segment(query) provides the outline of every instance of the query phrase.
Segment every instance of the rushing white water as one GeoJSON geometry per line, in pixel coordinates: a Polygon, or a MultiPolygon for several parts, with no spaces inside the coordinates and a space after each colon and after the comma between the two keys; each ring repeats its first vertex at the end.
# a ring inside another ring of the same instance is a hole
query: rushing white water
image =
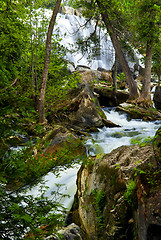
{"type": "Polygon", "coordinates": [[[136,119],[128,120],[128,118],[126,114],[122,114],[113,110],[109,110],[107,107],[104,111],[106,115],[107,119],[115,123],[121,127],[108,128],[106,127],[99,129],[99,131],[100,132],[91,134],[91,138],[88,139],[86,143],[89,155],[95,155],[99,153],[108,153],[112,151],[114,149],[120,146],[125,145],[129,145],[135,142],[144,140],[145,138],[152,137],[154,136],[161,123],[160,121],[150,122],[146,122],[142,120],[138,119],[136,119]]]}
{"type": "MultiPolygon", "coordinates": [[[[74,64],[76,68],[77,65],[83,65],[88,66],[93,69],[97,69],[98,67],[106,69],[110,71],[114,63],[115,57],[115,51],[112,44],[111,40],[107,31],[99,27],[97,27],[96,33],[99,40],[99,48],[97,45],[97,54],[93,55],[92,52],[92,47],[95,47],[95,44],[90,44],[89,51],[82,54],[81,50],[78,50],[76,43],[78,39],[82,40],[86,38],[88,43],[90,42],[89,38],[90,34],[95,31],[95,24],[94,20],[90,21],[86,24],[87,20],[84,17],[80,16],[64,14],[58,13],[56,20],[56,24],[54,28],[53,34],[58,35],[59,35],[61,39],[60,44],[64,46],[68,50],[66,54],[65,58],[74,64]],[[90,50],[91,56],[89,53],[90,50]]],[[[135,61],[128,57],[128,62],[130,67],[133,68],[136,62],[141,64],[139,60],[140,56],[134,50],[135,54],[135,61]]],[[[51,18],[52,10],[45,9],[44,12],[46,18],[49,19],[51,18]]],[[[43,12],[40,8],[37,12],[43,12]]],[[[39,23],[40,25],[41,19],[40,16],[39,23]]]]}
{"type": "Polygon", "coordinates": [[[74,199],[74,196],[76,192],[76,181],[78,169],[81,167],[77,164],[70,168],[66,169],[65,170],[60,168],[60,171],[59,176],[57,176],[52,172],[50,172],[45,176],[41,179],[45,182],[43,183],[45,183],[43,187],[41,183],[37,185],[30,190],[29,189],[28,194],[31,194],[36,197],[37,196],[41,194],[41,190],[45,190],[46,191],[44,195],[44,196],[50,198],[48,199],[52,199],[54,192],[54,200],[56,200],[60,203],[68,210],[70,210],[74,199]],[[59,192],[58,193],[58,194],[55,193],[59,192]],[[46,189],[47,187],[47,191],[46,189]]]}
{"type": "MultiPolygon", "coordinates": [[[[92,20],[84,27],[86,20],[82,17],[77,16],[73,15],[64,15],[59,13],[56,20],[57,24],[54,29],[54,34],[59,34],[62,39],[60,43],[69,50],[75,51],[77,52],[72,52],[68,51],[66,55],[66,59],[74,63],[75,67],[78,65],[84,65],[89,66],[93,69],[97,69],[99,67],[104,68],[110,70],[114,62],[114,58],[115,52],[113,47],[109,36],[105,30],[99,29],[97,33],[99,37],[100,41],[100,47],[97,56],[90,58],[88,53],[82,54],[81,51],[76,51],[76,42],[79,38],[82,39],[85,37],[89,37],[91,33],[95,31],[95,24],[92,20]]],[[[89,155],[94,155],[98,153],[108,153],[112,150],[122,145],[131,145],[131,138],[135,138],[139,140],[149,136],[153,137],[158,127],[159,127],[157,122],[154,123],[150,122],[144,122],[140,120],[134,120],[128,121],[125,114],[120,114],[112,110],[105,109],[105,113],[107,117],[107,119],[121,126],[120,128],[105,128],[99,129],[99,133],[94,133],[87,139],[86,144],[88,151],[89,155]]],[[[62,184],[58,193],[67,194],[71,197],[60,200],[66,208],[70,209],[73,201],[73,197],[76,191],[76,182],[77,174],[79,167],[78,165],[76,166],[60,172],[60,177],[56,178],[54,174],[50,172],[44,178],[45,184],[48,188],[45,196],[51,197],[51,193],[58,190],[57,184],[62,184]]],[[[38,185],[29,192],[36,196],[39,194],[40,185],[38,185]]],[[[52,12],[51,10],[45,10],[45,16],[50,19],[52,12]]],[[[135,63],[128,61],[131,67],[135,63]]]]}
{"type": "MultiPolygon", "coordinates": [[[[104,111],[107,117],[107,119],[119,125],[121,127],[109,128],[105,127],[101,129],[100,128],[98,133],[92,133],[90,137],[86,140],[86,145],[89,155],[95,155],[101,153],[109,153],[114,149],[122,145],[129,145],[132,143],[131,140],[135,141],[140,141],[145,138],[154,136],[161,123],[161,121],[147,122],[137,119],[128,120],[127,114],[117,112],[113,109],[104,108],[104,111]]],[[[70,209],[72,205],[74,196],[76,192],[76,183],[77,173],[80,166],[78,165],[73,166],[75,167],[64,170],[60,172],[60,177],[56,178],[54,174],[50,172],[44,178],[45,182],[45,186],[49,187],[46,193],[46,196],[51,197],[51,192],[59,190],[55,184],[61,184],[59,191],[58,193],[67,194],[71,196],[60,201],[67,209],[70,209]]],[[[39,190],[40,186],[39,185],[31,189],[31,193],[35,196],[39,195],[39,190]]]]}
{"type": "Polygon", "coordinates": [[[97,56],[90,57],[88,52],[87,51],[84,55],[80,50],[76,52],[76,41],[79,39],[88,38],[95,30],[95,25],[94,21],[91,21],[86,24],[86,20],[84,17],[80,17],[75,15],[69,15],[65,14],[65,15],[59,13],[57,17],[57,24],[54,30],[55,34],[59,33],[62,39],[60,43],[69,50],[75,51],[71,53],[70,51],[67,52],[66,59],[74,63],[75,67],[78,65],[85,65],[91,67],[92,69],[96,69],[99,67],[104,68],[110,70],[114,62],[114,60],[115,52],[109,36],[105,30],[99,29],[97,32],[97,36],[99,37],[100,41],[99,52],[98,50],[97,56]]]}

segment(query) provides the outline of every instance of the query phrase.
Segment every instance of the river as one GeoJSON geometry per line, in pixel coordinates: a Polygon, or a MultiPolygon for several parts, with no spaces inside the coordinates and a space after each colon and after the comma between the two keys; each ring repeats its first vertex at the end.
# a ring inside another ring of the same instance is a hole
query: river
{"type": "MultiPolygon", "coordinates": [[[[120,146],[125,145],[130,145],[133,143],[137,143],[144,140],[146,138],[154,136],[158,128],[160,127],[161,121],[150,122],[146,122],[142,120],[138,119],[130,119],[127,114],[118,112],[113,108],[103,108],[104,111],[107,117],[107,119],[115,123],[121,127],[108,128],[106,127],[100,128],[98,133],[91,133],[86,140],[86,146],[88,155],[92,155],[93,156],[100,153],[110,153],[114,149],[120,146]]],[[[48,188],[46,192],[46,196],[50,198],[51,197],[51,193],[58,190],[60,193],[70,195],[60,200],[59,201],[70,211],[76,191],[76,183],[77,173],[80,167],[79,165],[75,165],[73,168],[61,169],[59,177],[57,177],[51,172],[44,177],[45,185],[48,188]],[[60,184],[59,189],[56,184],[60,184]]],[[[32,188],[31,193],[36,197],[39,193],[39,185],[35,186],[37,187],[32,188]]]]}

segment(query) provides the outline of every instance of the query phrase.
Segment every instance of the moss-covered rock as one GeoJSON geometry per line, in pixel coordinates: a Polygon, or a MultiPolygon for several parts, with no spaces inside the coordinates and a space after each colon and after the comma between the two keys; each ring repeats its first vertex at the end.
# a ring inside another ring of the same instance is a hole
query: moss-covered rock
{"type": "Polygon", "coordinates": [[[161,120],[161,112],[158,111],[154,108],[150,107],[144,108],[146,107],[140,107],[139,105],[128,103],[124,103],[117,106],[116,110],[118,111],[122,111],[128,113],[128,115],[132,118],[139,119],[143,119],[144,121],[148,121],[161,120]]]}
{"type": "Polygon", "coordinates": [[[161,129],[160,127],[157,131],[153,140],[153,144],[154,152],[156,159],[159,165],[161,165],[161,129]]]}
{"type": "Polygon", "coordinates": [[[137,239],[152,239],[160,234],[150,230],[151,229],[156,226],[161,226],[160,214],[161,204],[159,199],[161,199],[161,171],[154,154],[152,142],[147,145],[141,146],[137,145],[133,146],[123,146],[114,150],[109,154],[96,156],[93,165],[82,167],[81,168],[78,174],[77,184],[78,188],[73,207],[73,221],[79,225],[84,233],[84,239],[89,240],[101,240],[108,239],[112,240],[137,239]],[[151,238],[147,238],[148,233],[151,238]]]}
{"type": "Polygon", "coordinates": [[[56,125],[54,129],[48,132],[43,138],[41,142],[42,147],[43,145],[44,151],[43,149],[44,154],[51,154],[51,155],[56,152],[58,153],[62,151],[66,151],[63,153],[65,154],[70,158],[71,154],[72,156],[72,160],[74,156],[76,157],[81,156],[81,157],[86,155],[86,150],[84,145],[80,139],[70,131],[66,128],[60,125],[56,125]]]}
{"type": "Polygon", "coordinates": [[[101,106],[113,107],[116,106],[121,103],[126,102],[126,101],[129,97],[129,93],[126,91],[122,90],[118,90],[116,93],[116,95],[114,94],[113,87],[108,87],[107,85],[103,84],[96,84],[94,88],[94,90],[98,95],[99,93],[99,99],[98,97],[101,106]]]}
{"type": "Polygon", "coordinates": [[[74,128],[84,129],[89,129],[92,127],[99,127],[104,126],[103,121],[102,123],[102,118],[106,118],[106,117],[99,104],[97,99],[93,94],[89,86],[85,86],[87,87],[80,88],[78,92],[78,89],[75,89],[76,93],[77,94],[73,94],[74,90],[70,93],[72,94],[71,96],[69,92],[69,96],[70,102],[68,99],[65,105],[62,102],[59,106],[59,109],[57,106],[52,112],[50,116],[50,121],[61,122],[63,122],[66,126],[74,128]]]}

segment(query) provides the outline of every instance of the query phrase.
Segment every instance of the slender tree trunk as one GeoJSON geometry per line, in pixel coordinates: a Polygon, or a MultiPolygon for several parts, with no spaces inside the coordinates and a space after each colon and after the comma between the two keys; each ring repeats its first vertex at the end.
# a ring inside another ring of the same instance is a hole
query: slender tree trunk
{"type": "Polygon", "coordinates": [[[39,109],[38,107],[39,113],[39,122],[42,123],[46,123],[45,112],[45,99],[46,85],[48,73],[49,65],[50,61],[51,47],[52,34],[55,23],[56,17],[59,10],[60,4],[61,4],[61,0],[57,0],[55,7],[53,11],[51,19],[49,25],[47,34],[46,45],[46,53],[44,62],[44,66],[42,75],[42,79],[40,92],[39,101],[39,109]]]}
{"type": "MultiPolygon", "coordinates": [[[[114,47],[118,57],[120,63],[122,67],[124,73],[127,80],[127,81],[129,88],[129,98],[132,99],[136,99],[139,95],[139,91],[136,83],[134,80],[127,62],[124,54],[121,48],[121,46],[116,33],[110,20],[109,19],[107,12],[106,13],[105,8],[101,13],[102,18],[108,31],[112,41],[114,47]]],[[[102,5],[100,0],[96,0],[98,5],[100,9],[102,9],[102,5]]]]}
{"type": "Polygon", "coordinates": [[[115,51],[115,59],[114,68],[112,76],[113,80],[113,84],[114,90],[113,89],[114,93],[114,97],[116,105],[117,105],[117,63],[118,59],[117,61],[117,55],[115,51]]]}
{"type": "Polygon", "coordinates": [[[146,104],[151,104],[151,73],[152,57],[152,41],[151,41],[147,42],[146,56],[145,61],[145,66],[144,81],[142,90],[140,98],[144,100],[144,101],[148,103],[146,104]]]}

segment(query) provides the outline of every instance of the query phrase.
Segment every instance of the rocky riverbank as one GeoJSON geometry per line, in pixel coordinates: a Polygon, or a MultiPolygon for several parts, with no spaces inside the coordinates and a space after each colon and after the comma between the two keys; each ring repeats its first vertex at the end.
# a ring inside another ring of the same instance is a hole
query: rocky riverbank
{"type": "MultiPolygon", "coordinates": [[[[161,184],[160,180],[161,175],[160,160],[160,128],[156,134],[153,142],[148,143],[144,143],[140,145],[126,146],[119,147],[108,154],[100,154],[95,157],[90,157],[90,162],[86,165],[81,167],[78,173],[77,180],[77,191],[72,209],[67,218],[67,227],[62,230],[63,235],[63,239],[82,239],[86,240],[109,239],[113,240],[134,239],[141,239],[145,240],[150,239],[160,239],[161,235],[161,206],[160,202],[161,196],[161,184]]],[[[74,102],[77,103],[77,108],[72,108],[78,111],[82,110],[79,116],[79,122],[83,114],[87,114],[85,120],[78,124],[75,120],[72,125],[74,129],[75,125],[80,130],[83,126],[86,132],[92,125],[96,128],[104,125],[105,121],[108,121],[102,112],[98,115],[100,109],[99,102],[97,98],[108,93],[107,87],[104,90],[100,84],[100,91],[98,82],[97,87],[93,84],[88,85],[90,81],[87,81],[82,91],[87,94],[79,93],[73,102],[72,100],[70,107],[74,102]],[[76,101],[82,96],[87,100],[76,101]],[[99,119],[99,121],[89,120],[89,116],[93,119],[99,119]],[[93,111],[92,108],[99,109],[99,111],[93,111]],[[97,97],[95,94],[95,89],[97,92],[97,97]],[[81,101],[86,104],[81,105],[81,101]]],[[[126,103],[118,106],[116,110],[126,112],[132,117],[147,120],[154,120],[161,119],[160,113],[155,110],[143,109],[132,104],[126,103]]],[[[59,237],[54,236],[50,239],[59,239],[59,237]]],[[[108,97],[113,97],[110,91],[108,97]]],[[[88,69],[88,80],[90,79],[88,69]]],[[[85,78],[85,71],[82,77],[85,78]]],[[[123,98],[122,103],[127,97],[123,98]]]]}

